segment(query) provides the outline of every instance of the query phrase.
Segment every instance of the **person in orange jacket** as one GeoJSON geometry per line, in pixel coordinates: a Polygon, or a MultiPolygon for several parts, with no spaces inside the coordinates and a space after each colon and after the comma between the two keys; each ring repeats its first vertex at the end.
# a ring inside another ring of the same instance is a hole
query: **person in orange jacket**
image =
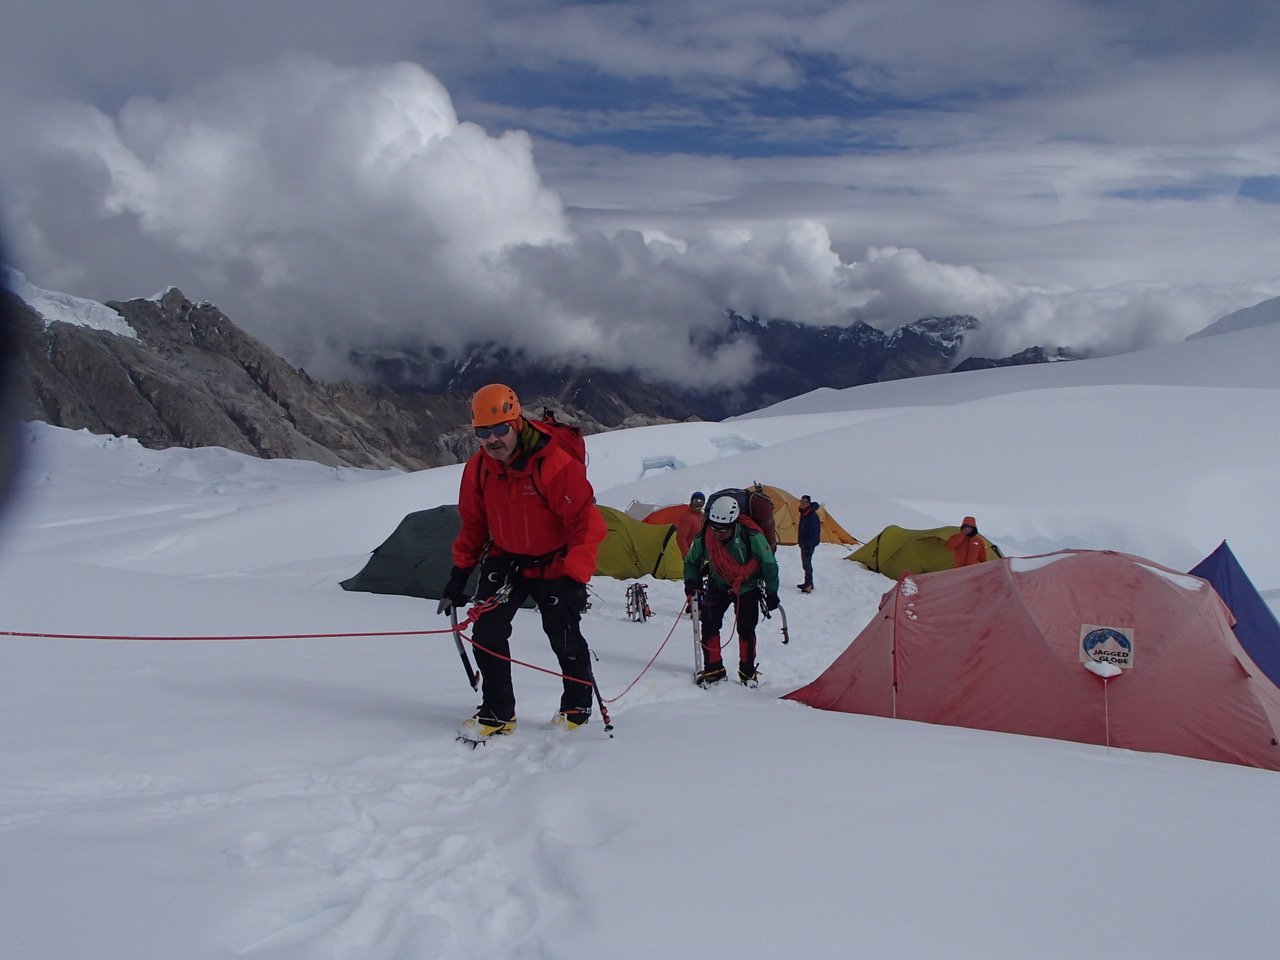
{"type": "Polygon", "coordinates": [[[962,522],[960,531],[947,539],[946,546],[954,555],[953,567],[957,568],[984,562],[989,558],[985,541],[978,534],[975,518],[967,515],[962,522]]]}
{"type": "Polygon", "coordinates": [[[583,464],[541,428],[523,417],[520,402],[511,387],[492,383],[478,390],[472,400],[472,424],[481,447],[464,466],[459,493],[461,528],[453,544],[453,569],[443,590],[442,613],[468,602],[466,583],[477,564],[481,574],[475,600],[481,602],[510,587],[501,603],[478,618],[473,628],[476,662],[481,674],[483,704],[463,725],[462,736],[473,741],[513,731],[516,723],[509,640],[516,611],[531,596],[564,676],[560,709],[551,722],[568,730],[585,724],[591,717],[593,678],[588,647],[579,625],[588,597],[586,585],[595,571],[598,547],[607,532],[583,464]]]}
{"type": "Polygon", "coordinates": [[[675,521],[677,543],[682,557],[687,556],[694,539],[701,532],[704,520],[703,513],[705,502],[705,495],[700,491],[695,491],[691,496],[687,510],[682,512],[675,521]]]}

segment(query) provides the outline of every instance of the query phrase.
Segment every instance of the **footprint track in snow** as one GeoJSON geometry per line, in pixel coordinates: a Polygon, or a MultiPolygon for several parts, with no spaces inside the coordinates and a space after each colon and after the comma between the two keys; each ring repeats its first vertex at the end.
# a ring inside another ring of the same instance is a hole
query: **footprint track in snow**
{"type": "MultiPolygon", "coordinates": [[[[574,899],[567,885],[552,877],[544,884],[499,852],[491,831],[502,828],[502,810],[511,785],[523,778],[566,770],[582,760],[581,747],[558,732],[544,736],[519,733],[470,752],[459,745],[417,744],[424,751],[393,763],[383,756],[377,764],[383,787],[345,798],[312,799],[307,809],[310,822],[327,821],[327,828],[285,836],[248,834],[228,856],[245,869],[282,871],[291,880],[279,887],[287,892],[273,902],[261,903],[241,919],[235,939],[246,953],[265,955],[304,947],[317,955],[417,956],[423,949],[438,957],[468,957],[525,944],[534,948],[541,916],[573,909],[574,899]]],[[[553,828],[528,838],[528,864],[555,872],[562,868],[564,843],[553,828]]],[[[362,777],[371,775],[370,762],[360,762],[362,777]]]]}

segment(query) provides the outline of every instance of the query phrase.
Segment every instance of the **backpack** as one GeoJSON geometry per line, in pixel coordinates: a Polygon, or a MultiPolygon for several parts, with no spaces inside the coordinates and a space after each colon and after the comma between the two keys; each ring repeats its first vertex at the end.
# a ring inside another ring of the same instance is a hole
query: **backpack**
{"type": "Polygon", "coordinates": [[[549,408],[543,408],[543,419],[530,421],[535,425],[551,433],[553,441],[557,443],[579,462],[587,465],[588,459],[584,435],[579,427],[557,420],[554,412],[549,408]]]}
{"type": "Polygon", "coordinates": [[[756,529],[764,535],[772,552],[776,553],[778,543],[773,502],[764,491],[762,486],[757,482],[748,488],[727,488],[717,491],[707,497],[704,509],[703,531],[705,529],[711,504],[724,495],[733,497],[739,505],[740,519],[750,528],[756,529]]]}

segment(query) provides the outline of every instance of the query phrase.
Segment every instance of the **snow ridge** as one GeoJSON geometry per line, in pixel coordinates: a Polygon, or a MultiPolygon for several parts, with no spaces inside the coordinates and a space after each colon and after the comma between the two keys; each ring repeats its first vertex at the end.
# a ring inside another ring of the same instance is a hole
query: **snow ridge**
{"type": "Polygon", "coordinates": [[[100,330],[137,340],[137,333],[118,312],[101,303],[67,294],[48,291],[30,284],[23,273],[4,267],[4,281],[6,286],[45,320],[46,327],[53,322],[61,322],[100,330]]]}

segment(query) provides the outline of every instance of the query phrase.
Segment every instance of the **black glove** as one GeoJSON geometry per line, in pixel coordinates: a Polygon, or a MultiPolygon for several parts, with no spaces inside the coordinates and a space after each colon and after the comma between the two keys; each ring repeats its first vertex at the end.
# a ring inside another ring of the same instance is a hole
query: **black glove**
{"type": "Polygon", "coordinates": [[[475,567],[460,567],[456,565],[452,567],[450,577],[442,589],[442,594],[437,613],[447,613],[455,608],[464,606],[469,602],[470,598],[466,590],[466,582],[475,567]]]}
{"type": "Polygon", "coordinates": [[[768,611],[772,611],[778,608],[780,604],[779,595],[774,591],[767,591],[765,599],[765,606],[768,611]]]}
{"type": "Polygon", "coordinates": [[[697,580],[684,580],[684,586],[686,597],[693,597],[701,588],[701,582],[697,580]]]}
{"type": "Polygon", "coordinates": [[[558,600],[574,613],[581,614],[588,606],[588,592],[586,586],[568,575],[557,577],[554,583],[554,591],[558,600]]]}

